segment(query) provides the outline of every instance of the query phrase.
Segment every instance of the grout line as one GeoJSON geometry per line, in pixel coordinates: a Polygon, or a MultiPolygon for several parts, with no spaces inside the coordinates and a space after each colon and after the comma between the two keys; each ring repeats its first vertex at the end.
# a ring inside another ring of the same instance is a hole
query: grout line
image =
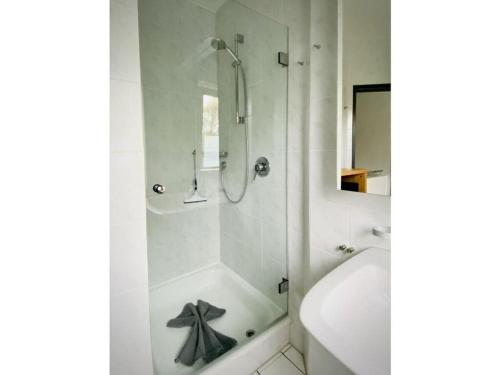
{"type": "Polygon", "coordinates": [[[296,365],[295,364],[291,359],[287,357],[285,353],[282,353],[287,360],[292,363],[292,364],[300,373],[304,374],[304,372],[302,372],[302,370],[296,365]]]}

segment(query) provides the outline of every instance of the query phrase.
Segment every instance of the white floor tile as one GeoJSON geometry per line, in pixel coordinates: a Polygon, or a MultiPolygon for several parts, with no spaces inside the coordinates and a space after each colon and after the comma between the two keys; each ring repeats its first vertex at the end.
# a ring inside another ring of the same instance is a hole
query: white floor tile
{"type": "Polygon", "coordinates": [[[287,344],[286,346],[281,349],[282,354],[283,353],[286,352],[290,347],[291,349],[291,344],[287,344]]]}
{"type": "Polygon", "coordinates": [[[259,373],[268,367],[282,356],[282,354],[283,353],[279,352],[269,359],[258,368],[257,371],[259,373]]]}
{"type": "Polygon", "coordinates": [[[301,353],[298,350],[291,346],[291,347],[287,349],[284,353],[285,357],[287,357],[298,369],[304,373],[306,372],[303,357],[301,353]]]}
{"type": "Polygon", "coordinates": [[[280,354],[278,358],[270,363],[266,366],[258,370],[259,375],[303,375],[291,361],[287,359],[284,355],[280,354]]]}

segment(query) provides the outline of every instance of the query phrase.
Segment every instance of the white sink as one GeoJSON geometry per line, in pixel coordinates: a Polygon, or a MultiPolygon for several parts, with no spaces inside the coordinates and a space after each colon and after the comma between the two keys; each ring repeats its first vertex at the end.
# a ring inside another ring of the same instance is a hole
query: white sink
{"type": "Polygon", "coordinates": [[[384,249],[369,248],[337,267],[317,283],[306,295],[301,306],[300,317],[303,324],[310,334],[331,354],[346,365],[351,371],[358,375],[390,375],[390,252],[384,249]]]}

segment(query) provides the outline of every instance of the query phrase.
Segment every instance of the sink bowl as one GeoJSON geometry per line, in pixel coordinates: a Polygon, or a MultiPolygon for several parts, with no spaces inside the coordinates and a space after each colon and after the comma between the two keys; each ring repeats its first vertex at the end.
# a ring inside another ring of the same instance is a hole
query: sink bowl
{"type": "Polygon", "coordinates": [[[376,248],[369,248],[348,260],[332,271],[317,283],[306,295],[301,305],[300,316],[302,323],[309,333],[333,356],[340,361],[349,369],[357,375],[385,375],[390,374],[390,254],[388,250],[376,248]]]}

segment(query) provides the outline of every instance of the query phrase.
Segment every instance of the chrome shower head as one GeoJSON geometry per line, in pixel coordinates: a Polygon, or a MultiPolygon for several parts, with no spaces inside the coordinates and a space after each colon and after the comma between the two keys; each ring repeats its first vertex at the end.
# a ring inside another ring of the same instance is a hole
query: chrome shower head
{"type": "Polygon", "coordinates": [[[240,65],[241,61],[233,51],[226,45],[225,41],[219,38],[213,38],[211,42],[211,46],[216,50],[225,50],[230,54],[234,61],[235,65],[240,65]]]}
{"type": "Polygon", "coordinates": [[[225,41],[219,38],[213,38],[211,42],[211,46],[216,50],[222,50],[226,49],[226,45],[225,41]]]}

